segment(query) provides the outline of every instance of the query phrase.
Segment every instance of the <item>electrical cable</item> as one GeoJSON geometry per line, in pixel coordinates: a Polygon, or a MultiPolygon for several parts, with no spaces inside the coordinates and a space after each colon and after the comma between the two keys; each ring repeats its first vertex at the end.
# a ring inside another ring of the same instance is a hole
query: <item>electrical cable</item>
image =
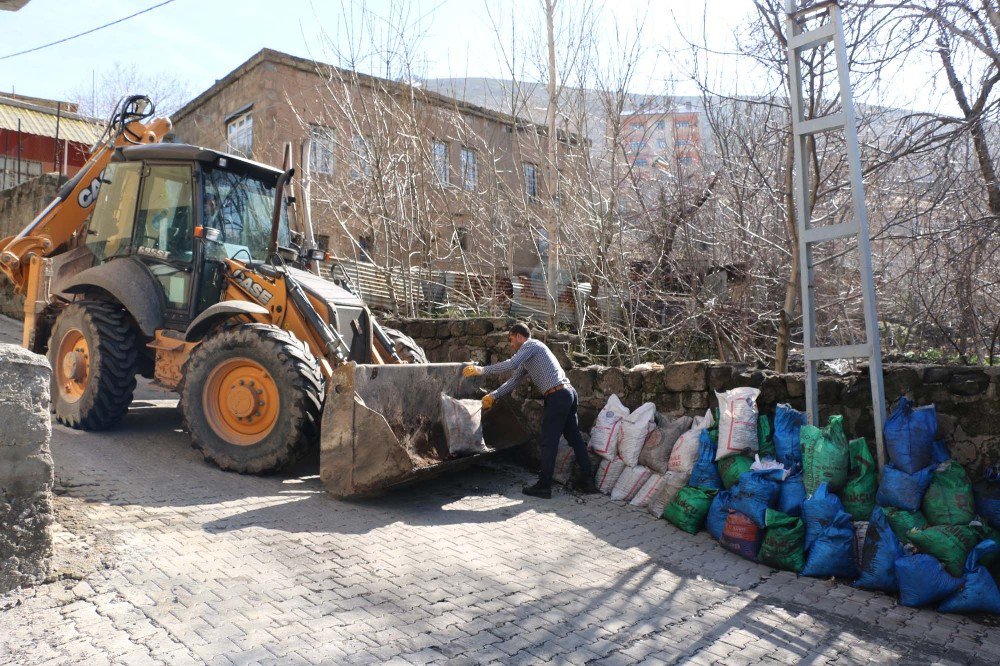
{"type": "Polygon", "coordinates": [[[146,13],[163,6],[174,2],[174,0],[166,0],[157,4],[140,11],[108,23],[74,35],[52,42],[25,50],[1,56],[0,60],[3,60],[43,49],[75,39],[117,24],[146,13]]]}

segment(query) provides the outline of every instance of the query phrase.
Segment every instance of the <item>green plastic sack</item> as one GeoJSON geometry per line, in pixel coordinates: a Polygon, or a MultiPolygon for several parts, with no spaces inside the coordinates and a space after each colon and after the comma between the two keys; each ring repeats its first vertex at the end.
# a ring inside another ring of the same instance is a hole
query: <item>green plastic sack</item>
{"type": "Polygon", "coordinates": [[[751,466],[754,462],[753,458],[743,454],[738,454],[725,457],[716,462],[725,489],[729,489],[737,483],[741,474],[750,470],[751,466]]]}
{"type": "Polygon", "coordinates": [[[769,566],[798,573],[803,569],[805,556],[804,552],[805,532],[803,521],[799,518],[790,516],[774,509],[767,509],[765,513],[765,535],[758,554],[758,561],[769,566]]]}
{"type": "Polygon", "coordinates": [[[933,479],[924,496],[921,506],[921,511],[931,525],[966,525],[975,518],[975,504],[971,484],[962,466],[953,460],[942,465],[933,475],[933,479]]]}
{"type": "Polygon", "coordinates": [[[664,510],[663,517],[677,527],[689,533],[694,534],[700,530],[704,523],[712,501],[717,492],[715,489],[684,486],[664,510]]]}
{"type": "Polygon", "coordinates": [[[938,525],[928,527],[924,529],[913,529],[908,534],[909,540],[920,552],[932,555],[938,559],[951,576],[960,577],[964,570],[964,564],[969,553],[981,539],[981,528],[967,525],[938,525]]]}
{"type": "Polygon", "coordinates": [[[865,521],[869,519],[875,506],[875,500],[878,482],[875,462],[864,438],[858,438],[848,442],[849,460],[848,480],[841,495],[845,510],[852,515],[852,521],[865,521]]]}
{"type": "Polygon", "coordinates": [[[904,544],[910,543],[909,538],[909,533],[911,529],[924,529],[930,525],[921,512],[911,512],[895,507],[891,507],[885,506],[882,509],[893,531],[899,541],[904,544]]]}
{"type": "Polygon", "coordinates": [[[803,480],[807,495],[811,495],[823,482],[827,483],[830,492],[838,492],[844,488],[848,475],[848,448],[846,436],[843,429],[843,415],[833,415],[824,429],[809,425],[802,425],[800,435],[803,458],[803,480]]]}
{"type": "Polygon", "coordinates": [[[766,414],[759,414],[757,425],[758,451],[761,458],[769,457],[775,460],[776,456],[776,451],[773,439],[773,431],[770,420],[766,414]]]}

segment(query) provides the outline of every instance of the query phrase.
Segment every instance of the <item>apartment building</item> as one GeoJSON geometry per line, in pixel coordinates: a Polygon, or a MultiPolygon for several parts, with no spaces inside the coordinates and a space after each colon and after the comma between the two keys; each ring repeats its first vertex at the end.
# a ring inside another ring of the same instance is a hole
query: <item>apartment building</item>
{"type": "Polygon", "coordinates": [[[703,164],[704,145],[702,135],[700,113],[691,101],[678,101],[665,106],[643,107],[627,110],[622,115],[622,146],[628,156],[633,167],[641,174],[652,176],[658,172],[680,177],[699,172],[703,164]]]}

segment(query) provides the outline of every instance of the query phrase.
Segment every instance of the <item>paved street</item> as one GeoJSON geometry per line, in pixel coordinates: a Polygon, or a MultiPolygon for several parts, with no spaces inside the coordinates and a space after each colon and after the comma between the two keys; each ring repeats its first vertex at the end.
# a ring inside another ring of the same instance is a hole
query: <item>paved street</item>
{"type": "Polygon", "coordinates": [[[559,491],[550,502],[522,500],[520,485],[532,477],[514,466],[480,467],[367,501],[339,502],[324,495],[311,460],[283,476],[262,478],[225,473],[208,466],[189,445],[172,396],[146,388],[119,429],[100,435],[55,427],[52,446],[57,472],[57,555],[53,582],[32,590],[0,596],[0,662],[21,664],[358,663],[813,663],[894,662],[995,663],[1000,652],[1000,631],[964,618],[897,607],[893,598],[768,569],[724,552],[705,533],[691,537],[644,513],[602,497],[580,497],[559,491]]]}

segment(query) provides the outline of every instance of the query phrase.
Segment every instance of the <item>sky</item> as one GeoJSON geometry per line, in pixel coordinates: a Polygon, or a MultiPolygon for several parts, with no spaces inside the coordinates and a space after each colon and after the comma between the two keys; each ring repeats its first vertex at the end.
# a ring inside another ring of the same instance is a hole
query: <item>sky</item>
{"type": "MultiPolygon", "coordinates": [[[[61,39],[153,6],[162,0],[32,0],[19,12],[0,12],[0,91],[64,100],[119,63],[134,65],[151,77],[171,77],[183,83],[192,98],[264,47],[326,62],[336,61],[336,51],[364,53],[372,44],[357,28],[363,22],[362,5],[377,32],[382,33],[387,25],[405,23],[407,39],[380,33],[381,44],[411,48],[417,76],[431,78],[458,77],[510,77],[498,32],[527,46],[543,27],[538,0],[178,0],[116,25],[33,53],[2,59],[6,55],[61,39]]],[[[635,92],[697,94],[675,54],[684,52],[686,40],[707,33],[709,43],[721,53],[708,59],[715,80],[732,92],[753,93],[762,81],[723,54],[734,45],[734,33],[753,9],[751,0],[710,0],[710,4],[696,0],[595,0],[600,10],[590,33],[609,57],[616,46],[614,27],[644,21],[645,35],[631,89],[635,92]]],[[[558,0],[567,10],[576,11],[584,0],[558,0]]],[[[363,60],[360,69],[378,75],[377,65],[363,60]]],[[[539,78],[528,69],[519,71],[522,78],[539,78]]]]}

